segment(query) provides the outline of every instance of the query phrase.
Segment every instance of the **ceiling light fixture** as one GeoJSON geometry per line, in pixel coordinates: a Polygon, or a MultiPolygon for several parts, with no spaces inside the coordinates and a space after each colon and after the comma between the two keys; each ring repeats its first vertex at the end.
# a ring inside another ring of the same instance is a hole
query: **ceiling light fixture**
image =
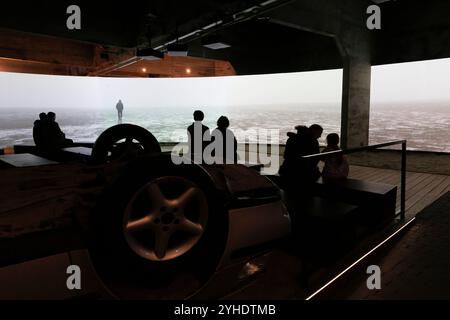
{"type": "Polygon", "coordinates": [[[187,56],[188,54],[188,46],[184,44],[179,44],[175,43],[173,44],[169,44],[167,47],[167,51],[168,55],[173,56],[187,56]]]}
{"type": "Polygon", "coordinates": [[[203,38],[202,39],[202,46],[214,50],[218,50],[227,48],[231,47],[231,45],[223,41],[222,40],[219,35],[210,35],[203,38]]]}
{"type": "Polygon", "coordinates": [[[164,58],[164,53],[157,50],[155,50],[151,48],[147,48],[143,49],[138,49],[136,53],[136,56],[143,59],[148,60],[160,60],[164,58]]]}

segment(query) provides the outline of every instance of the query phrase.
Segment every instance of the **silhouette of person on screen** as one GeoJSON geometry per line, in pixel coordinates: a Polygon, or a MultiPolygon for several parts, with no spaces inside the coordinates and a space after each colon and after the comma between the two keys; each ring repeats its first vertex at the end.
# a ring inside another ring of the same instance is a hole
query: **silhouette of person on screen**
{"type": "Polygon", "coordinates": [[[118,114],[118,122],[119,124],[122,123],[123,114],[124,106],[121,100],[120,99],[116,105],[116,107],[118,114]]]}

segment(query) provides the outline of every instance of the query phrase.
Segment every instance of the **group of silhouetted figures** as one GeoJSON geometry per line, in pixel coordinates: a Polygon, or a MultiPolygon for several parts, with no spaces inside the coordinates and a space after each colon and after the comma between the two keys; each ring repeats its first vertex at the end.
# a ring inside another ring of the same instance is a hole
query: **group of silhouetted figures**
{"type": "Polygon", "coordinates": [[[194,123],[187,128],[188,135],[189,155],[193,163],[224,164],[229,164],[236,163],[238,159],[237,150],[237,141],[233,132],[229,129],[230,123],[229,119],[225,116],[221,116],[217,121],[217,128],[210,132],[210,129],[202,123],[205,117],[203,112],[199,110],[194,112],[194,123]]]}
{"type": "MultiPolygon", "coordinates": [[[[303,126],[296,126],[297,133],[289,133],[284,155],[284,162],[281,167],[279,173],[286,186],[297,186],[302,183],[306,185],[317,180],[321,175],[326,179],[337,179],[346,178],[349,173],[349,166],[345,157],[341,154],[330,155],[323,160],[324,166],[321,173],[318,166],[320,160],[316,158],[305,158],[305,156],[320,154],[321,153],[318,140],[322,135],[323,129],[319,124],[315,124],[309,127],[303,126]]],[[[208,146],[220,140],[211,150],[214,161],[207,161],[207,163],[225,163],[225,164],[236,163],[238,159],[237,152],[237,142],[233,132],[229,129],[230,123],[227,117],[221,116],[217,122],[217,128],[210,133],[210,129],[201,122],[204,120],[204,114],[201,110],[194,111],[194,123],[188,127],[188,136],[189,154],[193,162],[198,163],[205,163],[205,157],[209,156],[208,150],[208,146]]],[[[321,152],[325,153],[340,150],[339,144],[340,140],[339,135],[335,133],[332,133],[327,136],[327,147],[321,152]]]]}
{"type": "MultiPolygon", "coordinates": [[[[310,183],[317,181],[320,176],[326,179],[338,179],[347,178],[349,171],[349,165],[344,155],[340,154],[332,154],[324,159],[323,158],[324,166],[321,173],[318,165],[321,160],[317,158],[307,156],[319,154],[320,150],[318,139],[322,136],[323,128],[319,125],[315,124],[309,127],[303,126],[296,126],[297,133],[289,133],[284,155],[284,162],[280,168],[280,176],[284,184],[287,188],[292,187],[296,188],[304,186],[306,189],[310,183]]],[[[332,133],[327,136],[327,147],[321,152],[325,153],[340,150],[339,144],[340,140],[339,135],[335,133],[332,133]]]]}
{"type": "MultiPolygon", "coordinates": [[[[315,124],[309,127],[303,126],[296,126],[297,133],[288,133],[288,139],[285,149],[284,160],[279,172],[285,186],[298,186],[302,184],[306,185],[317,180],[321,175],[326,179],[332,179],[347,178],[349,171],[349,166],[345,157],[341,154],[332,155],[324,159],[324,167],[321,173],[318,166],[320,160],[316,158],[309,158],[304,156],[320,154],[319,141],[324,129],[319,125],[315,124]]],[[[189,156],[194,163],[220,164],[232,164],[238,161],[237,148],[237,143],[234,133],[229,129],[230,123],[228,117],[222,116],[217,120],[217,128],[212,131],[201,122],[206,118],[202,111],[198,110],[194,112],[194,123],[187,128],[188,138],[189,156]]],[[[33,136],[36,146],[43,151],[52,151],[72,145],[74,141],[67,139],[56,120],[56,116],[54,112],[39,114],[39,120],[34,121],[33,136]]],[[[322,152],[339,151],[339,134],[333,133],[327,136],[327,146],[322,152]]],[[[120,100],[117,109],[119,113],[119,123],[122,117],[123,105],[120,100]]]]}
{"type": "Polygon", "coordinates": [[[39,119],[34,122],[33,131],[33,138],[36,145],[40,150],[45,151],[51,151],[70,146],[74,142],[71,140],[66,138],[64,132],[60,129],[59,125],[56,121],[56,114],[53,112],[39,114],[39,119]]]}

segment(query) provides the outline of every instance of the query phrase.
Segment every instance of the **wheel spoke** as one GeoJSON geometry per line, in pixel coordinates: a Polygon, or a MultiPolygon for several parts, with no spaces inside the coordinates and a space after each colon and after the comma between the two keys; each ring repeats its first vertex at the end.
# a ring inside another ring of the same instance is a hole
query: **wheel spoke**
{"type": "Polygon", "coordinates": [[[159,207],[167,205],[167,200],[163,194],[158,184],[156,183],[151,183],[148,187],[147,191],[153,206],[155,207],[159,207]]]}
{"type": "Polygon", "coordinates": [[[159,231],[155,233],[155,252],[156,256],[160,259],[163,259],[166,255],[169,243],[169,241],[171,234],[169,231],[165,232],[161,230],[159,230],[159,231]]]}
{"type": "Polygon", "coordinates": [[[195,223],[187,219],[184,219],[180,224],[180,230],[181,230],[193,235],[198,235],[202,234],[203,230],[203,229],[202,225],[195,223]]]}
{"type": "Polygon", "coordinates": [[[143,230],[152,229],[153,227],[154,216],[146,216],[144,217],[133,221],[129,221],[126,226],[126,230],[130,233],[131,233],[143,230]]]}
{"type": "Polygon", "coordinates": [[[198,189],[194,187],[191,187],[179,197],[176,199],[175,200],[176,205],[182,207],[184,207],[190,199],[191,199],[197,195],[198,189]]]}

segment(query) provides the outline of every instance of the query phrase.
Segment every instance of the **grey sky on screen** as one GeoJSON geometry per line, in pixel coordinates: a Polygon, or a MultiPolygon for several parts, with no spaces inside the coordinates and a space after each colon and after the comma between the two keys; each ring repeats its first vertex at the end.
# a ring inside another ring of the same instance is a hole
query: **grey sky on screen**
{"type": "Polygon", "coordinates": [[[414,62],[376,66],[372,67],[371,90],[371,99],[372,103],[408,102],[450,102],[450,91],[449,87],[450,77],[450,59],[442,59],[414,62]]]}
{"type": "Polygon", "coordinates": [[[0,107],[33,107],[46,109],[51,108],[108,108],[115,104],[119,98],[123,100],[126,106],[141,107],[173,107],[185,106],[191,108],[195,106],[214,107],[256,105],[296,104],[300,102],[325,103],[341,102],[342,70],[328,70],[328,71],[251,76],[222,77],[210,78],[169,78],[165,79],[139,78],[102,78],[68,77],[5,73],[0,73],[0,107]]]}

